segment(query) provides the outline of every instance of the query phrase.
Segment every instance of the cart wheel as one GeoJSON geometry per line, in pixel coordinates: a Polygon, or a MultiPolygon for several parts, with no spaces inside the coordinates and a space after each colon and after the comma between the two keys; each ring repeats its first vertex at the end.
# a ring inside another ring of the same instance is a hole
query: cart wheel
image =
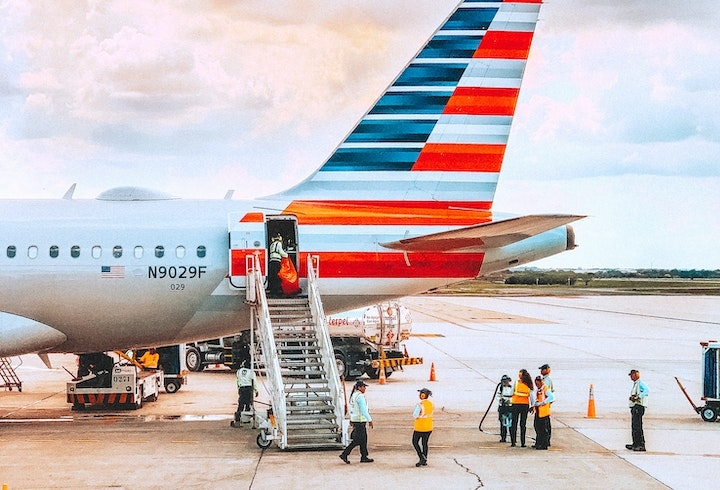
{"type": "Polygon", "coordinates": [[[266,433],[264,431],[260,431],[256,439],[256,442],[258,446],[262,449],[266,449],[271,445],[272,441],[266,437],[266,433]]]}
{"type": "Polygon", "coordinates": [[[180,388],[180,382],[177,380],[171,380],[169,381],[165,381],[165,389],[167,393],[172,394],[177,392],[180,388]]]}
{"type": "Polygon", "coordinates": [[[710,406],[706,406],[701,409],[700,415],[702,419],[707,422],[715,422],[718,416],[717,408],[710,406]]]}

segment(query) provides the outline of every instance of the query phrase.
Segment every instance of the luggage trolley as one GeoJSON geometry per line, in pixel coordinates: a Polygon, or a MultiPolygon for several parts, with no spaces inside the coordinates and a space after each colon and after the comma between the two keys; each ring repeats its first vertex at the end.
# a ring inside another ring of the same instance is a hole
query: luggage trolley
{"type": "Polygon", "coordinates": [[[705,402],[705,406],[698,407],[689,396],[676,376],[675,379],[683,393],[693,408],[701,417],[705,422],[715,422],[720,414],[720,342],[714,341],[699,342],[702,348],[702,358],[703,362],[702,379],[703,394],[701,399],[705,402]]]}
{"type": "Polygon", "coordinates": [[[702,419],[708,422],[714,422],[720,413],[720,342],[714,341],[701,342],[703,362],[703,394],[702,399],[707,404],[703,407],[701,407],[699,412],[702,419]]]}

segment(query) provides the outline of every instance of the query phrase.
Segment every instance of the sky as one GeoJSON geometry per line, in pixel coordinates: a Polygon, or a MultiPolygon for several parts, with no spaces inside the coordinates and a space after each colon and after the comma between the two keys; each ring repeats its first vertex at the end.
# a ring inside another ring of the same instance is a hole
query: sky
{"type": "MultiPolygon", "coordinates": [[[[241,2],[107,1],[46,1],[0,0],[0,199],[59,198],[76,182],[75,198],[93,198],[110,187],[133,185],[155,188],[185,198],[221,198],[232,188],[236,199],[268,195],[294,185],[314,172],[456,5],[458,0],[380,0],[274,1],[246,0],[241,2]]],[[[673,0],[550,0],[542,7],[493,209],[513,213],[569,213],[589,216],[574,225],[579,248],[535,263],[540,267],[720,269],[720,38],[720,10],[712,0],[679,3],[673,0]]]]}

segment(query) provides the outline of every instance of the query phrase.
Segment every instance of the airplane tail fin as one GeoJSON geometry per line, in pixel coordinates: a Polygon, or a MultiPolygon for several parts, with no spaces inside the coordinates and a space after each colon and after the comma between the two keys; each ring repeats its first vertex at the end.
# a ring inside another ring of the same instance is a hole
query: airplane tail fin
{"type": "Polygon", "coordinates": [[[383,209],[385,213],[407,208],[442,210],[445,215],[451,208],[485,213],[491,209],[522,78],[542,0],[491,1],[483,0],[464,0],[453,12],[318,171],[299,185],[272,197],[291,200],[289,212],[303,214],[307,207],[318,208],[353,207],[383,209]]]}

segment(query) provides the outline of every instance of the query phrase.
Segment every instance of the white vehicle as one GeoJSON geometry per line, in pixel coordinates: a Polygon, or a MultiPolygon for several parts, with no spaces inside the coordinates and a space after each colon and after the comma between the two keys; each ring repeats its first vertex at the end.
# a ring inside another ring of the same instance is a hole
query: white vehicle
{"type": "Polygon", "coordinates": [[[67,383],[67,402],[72,404],[72,410],[81,410],[88,406],[101,406],[109,408],[122,408],[137,409],[142,407],[144,401],[156,401],[159,395],[160,390],[164,383],[162,370],[144,370],[129,362],[119,362],[107,367],[100,365],[84,376],[67,383]]]}

